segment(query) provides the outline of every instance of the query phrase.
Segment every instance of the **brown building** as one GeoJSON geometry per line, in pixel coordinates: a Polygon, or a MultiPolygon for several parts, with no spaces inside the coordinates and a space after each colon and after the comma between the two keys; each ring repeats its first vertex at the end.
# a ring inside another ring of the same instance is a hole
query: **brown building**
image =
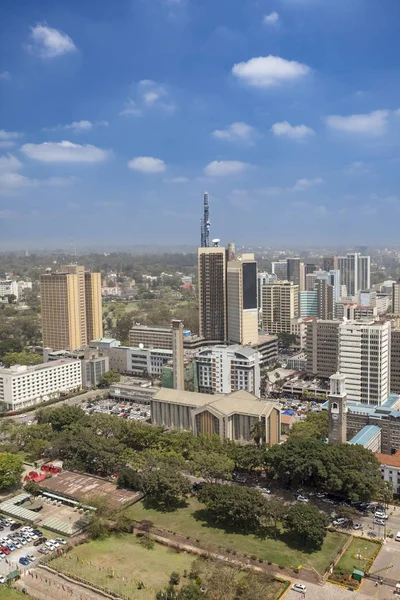
{"type": "Polygon", "coordinates": [[[334,287],[328,283],[325,279],[316,279],[315,284],[315,290],[317,291],[318,303],[318,315],[319,319],[328,320],[332,320],[334,315],[334,287]]]}
{"type": "Polygon", "coordinates": [[[199,331],[200,335],[207,340],[227,340],[226,311],[226,250],[222,247],[202,247],[198,249],[198,284],[199,306],[199,331]]]}
{"type": "Polygon", "coordinates": [[[339,339],[339,321],[313,319],[308,321],[306,327],[306,346],[307,368],[307,374],[311,376],[317,376],[323,378],[328,378],[338,371],[339,339]]]}
{"type": "Polygon", "coordinates": [[[42,324],[43,345],[54,350],[76,350],[88,344],[91,340],[100,338],[103,334],[102,319],[101,286],[100,273],[85,273],[84,267],[76,265],[63,266],[60,272],[41,275],[40,284],[42,324]]]}
{"type": "Polygon", "coordinates": [[[269,333],[277,333],[284,332],[291,333],[292,329],[292,320],[299,316],[299,285],[293,283],[288,281],[271,284],[267,284],[262,287],[262,328],[269,333]]]}
{"type": "Polygon", "coordinates": [[[390,391],[395,392],[400,394],[400,328],[396,328],[391,330],[391,346],[390,369],[390,391]]]}

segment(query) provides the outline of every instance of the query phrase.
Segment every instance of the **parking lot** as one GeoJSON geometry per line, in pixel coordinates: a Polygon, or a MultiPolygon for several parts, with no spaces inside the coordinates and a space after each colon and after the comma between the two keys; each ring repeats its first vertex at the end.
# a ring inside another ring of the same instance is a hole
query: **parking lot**
{"type": "Polygon", "coordinates": [[[35,565],[40,557],[46,554],[54,553],[68,542],[63,538],[56,538],[56,533],[53,537],[49,537],[39,528],[27,526],[6,517],[0,516],[0,582],[9,573],[17,569],[24,571],[35,565]]]}
{"type": "Polygon", "coordinates": [[[130,420],[143,421],[150,419],[150,406],[148,405],[131,402],[117,402],[113,399],[105,399],[95,402],[91,402],[82,404],[81,407],[86,413],[91,415],[96,414],[109,414],[130,420]]]}

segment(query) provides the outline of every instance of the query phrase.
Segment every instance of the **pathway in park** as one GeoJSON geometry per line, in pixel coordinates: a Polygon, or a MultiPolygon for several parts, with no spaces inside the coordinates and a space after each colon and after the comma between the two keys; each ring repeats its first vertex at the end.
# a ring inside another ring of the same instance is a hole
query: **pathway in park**
{"type": "Polygon", "coordinates": [[[75,582],[73,583],[58,575],[52,573],[40,568],[28,570],[16,584],[19,589],[25,588],[30,595],[36,600],[107,600],[109,597],[104,595],[99,592],[95,592],[84,587],[75,582]]]}

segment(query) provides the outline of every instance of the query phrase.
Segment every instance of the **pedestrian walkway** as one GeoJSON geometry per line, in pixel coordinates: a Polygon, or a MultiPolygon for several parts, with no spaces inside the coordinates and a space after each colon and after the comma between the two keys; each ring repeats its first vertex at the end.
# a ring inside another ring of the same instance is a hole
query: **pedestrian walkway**
{"type": "MultiPolygon", "coordinates": [[[[105,600],[109,598],[99,592],[94,592],[75,582],[73,583],[56,574],[48,572],[39,568],[26,571],[16,585],[21,591],[24,587],[32,597],[37,600],[105,600]]],[[[144,596],[142,600],[148,600],[144,596]]]]}

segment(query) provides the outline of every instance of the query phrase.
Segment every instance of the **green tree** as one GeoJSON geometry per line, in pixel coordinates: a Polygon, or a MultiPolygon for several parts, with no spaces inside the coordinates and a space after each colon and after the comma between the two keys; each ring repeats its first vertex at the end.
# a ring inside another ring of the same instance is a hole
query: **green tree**
{"type": "Polygon", "coordinates": [[[221,523],[239,530],[252,531],[257,530],[259,526],[261,516],[264,514],[266,501],[262,495],[259,489],[253,488],[243,487],[236,485],[226,485],[208,484],[201,489],[198,495],[199,501],[205,504],[208,510],[217,524],[221,523]]]}
{"type": "Polygon", "coordinates": [[[315,507],[308,504],[296,503],[290,507],[286,519],[286,526],[296,539],[301,541],[307,549],[317,549],[321,547],[327,532],[326,528],[328,523],[327,517],[323,514],[315,507]]]}
{"type": "Polygon", "coordinates": [[[9,352],[4,354],[1,360],[6,368],[8,368],[13,365],[35,365],[43,363],[43,357],[40,355],[28,352],[9,352]]]}
{"type": "Polygon", "coordinates": [[[183,586],[178,593],[177,600],[201,600],[205,597],[203,593],[198,585],[192,581],[187,585],[183,586]]]}
{"type": "Polygon", "coordinates": [[[170,574],[169,584],[175,586],[179,585],[180,581],[180,576],[178,572],[174,571],[170,574]]]}
{"type": "Polygon", "coordinates": [[[119,382],[121,377],[119,373],[115,370],[110,370],[102,375],[100,379],[99,386],[100,387],[108,387],[111,385],[119,382]]]}
{"type": "Polygon", "coordinates": [[[9,489],[10,487],[18,485],[20,483],[21,477],[23,470],[23,466],[22,459],[18,456],[9,453],[0,453],[0,489],[2,490],[9,489]]]}
{"type": "Polygon", "coordinates": [[[225,455],[214,452],[199,451],[193,458],[192,467],[193,473],[202,477],[210,483],[224,480],[231,479],[234,466],[234,461],[229,458],[225,455]]]}
{"type": "Polygon", "coordinates": [[[305,438],[311,438],[323,440],[328,438],[328,411],[322,411],[320,412],[309,412],[305,420],[301,422],[294,424],[290,432],[290,437],[305,438]]]}
{"type": "Polygon", "coordinates": [[[165,510],[173,510],[182,503],[191,490],[191,485],[188,479],[175,470],[168,469],[156,470],[143,474],[143,491],[146,495],[145,502],[156,505],[165,510]]]}
{"type": "Polygon", "coordinates": [[[264,503],[266,504],[264,506],[263,516],[268,523],[272,523],[277,533],[277,528],[279,523],[283,522],[287,514],[287,509],[286,505],[277,499],[272,499],[264,503]]]}
{"type": "Polygon", "coordinates": [[[24,490],[28,493],[34,496],[40,495],[39,494],[41,490],[40,486],[37,482],[30,480],[24,486],[24,490]]]}
{"type": "Polygon", "coordinates": [[[51,424],[53,431],[58,432],[71,427],[76,424],[87,420],[85,412],[78,406],[63,404],[65,405],[47,409],[40,409],[37,413],[37,420],[38,424],[51,424]]]}
{"type": "Polygon", "coordinates": [[[265,436],[265,425],[262,421],[258,420],[256,420],[252,425],[250,431],[251,436],[258,448],[259,448],[262,441],[264,440],[265,436]]]}
{"type": "Polygon", "coordinates": [[[282,344],[284,348],[289,348],[289,346],[296,343],[296,336],[293,334],[285,332],[281,332],[277,334],[278,339],[282,344]]]}
{"type": "Polygon", "coordinates": [[[378,497],[380,499],[384,502],[386,509],[388,508],[389,504],[389,503],[393,501],[393,485],[391,481],[382,481],[382,483],[381,488],[379,492],[378,497]]]}

